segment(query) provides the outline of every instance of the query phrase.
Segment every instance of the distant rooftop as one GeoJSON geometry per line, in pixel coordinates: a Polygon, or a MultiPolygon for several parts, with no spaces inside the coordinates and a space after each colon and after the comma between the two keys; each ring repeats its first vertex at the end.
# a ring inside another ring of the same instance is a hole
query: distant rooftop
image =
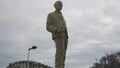
{"type": "MultiPolygon", "coordinates": [[[[24,61],[18,61],[10,63],[9,64],[7,67],[8,68],[27,68],[27,65],[28,61],[26,60],[22,60],[24,61]]],[[[33,61],[29,61],[29,68],[53,68],[49,66],[41,63],[39,62],[33,61]]]]}

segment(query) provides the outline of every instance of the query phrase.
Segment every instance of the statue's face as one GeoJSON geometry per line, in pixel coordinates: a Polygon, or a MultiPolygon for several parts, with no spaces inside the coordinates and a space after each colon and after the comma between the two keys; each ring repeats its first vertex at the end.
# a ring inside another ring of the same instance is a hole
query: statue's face
{"type": "Polygon", "coordinates": [[[63,5],[62,2],[58,1],[59,2],[56,2],[54,6],[56,9],[56,10],[60,11],[61,10],[63,5]]]}

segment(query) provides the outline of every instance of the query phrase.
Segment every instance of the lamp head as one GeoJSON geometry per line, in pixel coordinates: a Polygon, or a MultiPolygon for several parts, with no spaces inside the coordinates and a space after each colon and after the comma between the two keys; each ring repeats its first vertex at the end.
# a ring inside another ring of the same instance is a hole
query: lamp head
{"type": "Polygon", "coordinates": [[[36,46],[32,46],[32,48],[29,48],[29,50],[38,48],[36,46]]]}
{"type": "Polygon", "coordinates": [[[30,49],[36,49],[38,47],[34,46],[30,49]]]}

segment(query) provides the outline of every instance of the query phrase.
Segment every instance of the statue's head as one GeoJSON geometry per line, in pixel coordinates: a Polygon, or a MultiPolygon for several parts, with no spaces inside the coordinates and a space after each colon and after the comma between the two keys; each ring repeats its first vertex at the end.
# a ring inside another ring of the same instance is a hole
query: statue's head
{"type": "Polygon", "coordinates": [[[62,2],[63,1],[56,1],[54,5],[55,9],[58,11],[60,11],[61,10],[63,5],[62,2]]]}

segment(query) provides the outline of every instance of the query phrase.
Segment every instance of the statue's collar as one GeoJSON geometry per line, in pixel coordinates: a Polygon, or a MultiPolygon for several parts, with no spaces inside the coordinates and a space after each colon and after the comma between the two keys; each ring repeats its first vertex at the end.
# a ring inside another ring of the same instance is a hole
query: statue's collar
{"type": "Polygon", "coordinates": [[[62,14],[62,12],[56,11],[54,12],[57,13],[62,14]]]}

